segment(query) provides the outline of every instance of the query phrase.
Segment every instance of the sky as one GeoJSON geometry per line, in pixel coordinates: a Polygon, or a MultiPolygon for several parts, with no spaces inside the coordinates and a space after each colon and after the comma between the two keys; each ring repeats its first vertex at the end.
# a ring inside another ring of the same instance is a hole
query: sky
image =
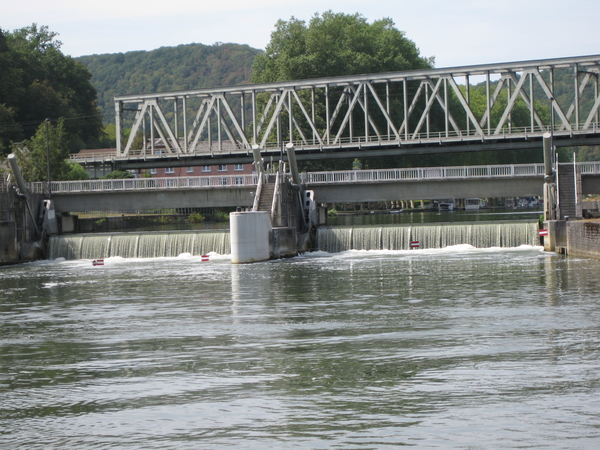
{"type": "Polygon", "coordinates": [[[36,23],[59,34],[63,53],[75,57],[85,55],[146,50],[192,43],[213,44],[217,42],[245,44],[264,50],[278,19],[289,20],[292,16],[308,22],[314,14],[329,10],[351,14],[359,13],[370,22],[386,17],[391,18],[399,30],[415,43],[424,57],[434,57],[437,68],[600,54],[600,0],[366,0],[211,0],[106,0],[95,2],[76,0],[0,0],[0,29],[10,31],[36,23]]]}

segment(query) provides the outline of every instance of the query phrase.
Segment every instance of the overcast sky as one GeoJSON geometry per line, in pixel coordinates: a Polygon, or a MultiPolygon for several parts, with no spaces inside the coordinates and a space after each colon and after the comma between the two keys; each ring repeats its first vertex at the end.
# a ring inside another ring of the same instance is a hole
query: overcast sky
{"type": "Polygon", "coordinates": [[[360,0],[195,0],[106,0],[95,2],[76,0],[0,0],[0,28],[10,31],[35,23],[48,26],[50,30],[59,33],[63,53],[73,56],[146,50],[191,43],[212,44],[216,42],[234,42],[264,49],[278,19],[288,20],[292,16],[308,22],[313,15],[330,9],[335,12],[360,13],[370,21],[388,16],[415,43],[424,57],[434,56],[438,68],[478,64],[600,54],[600,0],[360,0]]]}

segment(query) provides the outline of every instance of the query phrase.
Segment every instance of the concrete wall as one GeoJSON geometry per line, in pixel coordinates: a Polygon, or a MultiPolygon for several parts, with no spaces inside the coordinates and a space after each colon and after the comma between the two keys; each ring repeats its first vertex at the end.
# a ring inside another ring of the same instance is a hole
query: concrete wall
{"type": "Polygon", "coordinates": [[[272,257],[276,259],[295,256],[298,254],[298,240],[296,230],[293,228],[282,227],[278,228],[273,228],[272,230],[270,242],[270,250],[272,257]]]}
{"type": "Polygon", "coordinates": [[[567,221],[568,247],[567,252],[569,256],[578,256],[600,258],[600,221],[596,220],[592,221],[567,221]]]}
{"type": "Polygon", "coordinates": [[[308,185],[308,189],[314,190],[315,200],[319,203],[333,203],[406,200],[421,199],[425,200],[442,198],[503,197],[543,196],[543,178],[538,178],[502,178],[467,180],[463,179],[449,180],[437,180],[394,182],[326,185],[308,185]]]}
{"type": "Polygon", "coordinates": [[[246,188],[224,187],[225,188],[193,189],[185,190],[181,189],[148,191],[117,191],[110,193],[101,193],[97,192],[64,194],[53,194],[55,208],[58,213],[88,211],[128,211],[177,208],[230,207],[252,207],[254,188],[246,188]]]}
{"type": "Polygon", "coordinates": [[[16,225],[14,221],[2,221],[0,224],[0,265],[18,262],[18,254],[16,234],[16,225]]]}

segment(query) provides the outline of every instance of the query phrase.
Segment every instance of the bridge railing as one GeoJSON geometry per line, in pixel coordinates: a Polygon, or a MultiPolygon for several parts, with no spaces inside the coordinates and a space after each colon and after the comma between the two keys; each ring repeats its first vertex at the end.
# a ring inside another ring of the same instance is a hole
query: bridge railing
{"type": "Polygon", "coordinates": [[[303,174],[303,181],[309,185],[322,184],[351,183],[407,181],[439,180],[448,179],[460,179],[498,177],[543,176],[544,164],[523,164],[521,165],[498,165],[418,168],[391,169],[314,172],[303,174]]]}
{"type": "Polygon", "coordinates": [[[596,174],[600,173],[600,162],[580,162],[582,163],[577,163],[581,168],[581,173],[584,174],[596,174]]]}
{"type": "MultiPolygon", "coordinates": [[[[118,156],[115,148],[113,153],[89,153],[85,155],[74,154],[70,156],[70,161],[85,164],[142,158],[146,160],[172,159],[173,154],[165,149],[155,150],[152,154],[144,150],[130,150],[127,156],[118,156]]],[[[461,140],[484,140],[487,139],[475,130],[470,130],[427,132],[418,133],[411,135],[410,139],[403,139],[404,143],[423,144],[429,142],[439,142],[461,140]]],[[[198,147],[178,156],[191,158],[200,156],[213,155],[248,154],[249,148],[242,146],[219,147],[218,143],[211,144],[203,141],[198,143],[198,147]]],[[[385,134],[383,135],[355,136],[353,138],[345,137],[340,138],[337,147],[352,146],[377,146],[386,145],[395,141],[394,136],[385,134]]],[[[547,126],[520,127],[512,126],[501,131],[501,137],[520,137],[527,139],[533,136],[540,136],[544,133],[550,131],[551,127],[547,126]]],[[[296,149],[307,147],[319,147],[322,143],[317,139],[308,138],[303,141],[299,140],[292,141],[296,149]]],[[[592,133],[596,133],[598,127],[593,123],[586,129],[582,123],[574,125],[575,129],[585,129],[592,133]]],[[[277,142],[270,143],[266,142],[264,147],[265,151],[280,148],[281,144],[277,142]]],[[[558,125],[553,129],[556,135],[573,133],[558,125]]],[[[499,136],[494,136],[492,140],[497,140],[499,136]]]]}
{"type": "MultiPolygon", "coordinates": [[[[301,173],[302,182],[308,185],[341,184],[358,184],[362,183],[462,179],[532,177],[544,177],[544,163],[530,164],[440,167],[333,171],[301,173]]],[[[85,192],[101,192],[120,191],[188,189],[255,187],[258,182],[258,174],[241,174],[236,175],[181,177],[139,178],[108,180],[59,181],[50,183],[52,192],[59,194],[85,192]]],[[[600,174],[600,162],[578,162],[582,174],[600,174]]],[[[33,193],[44,194],[48,192],[47,182],[28,183],[29,190],[33,193]]],[[[0,182],[0,193],[3,186],[0,182]]]]}
{"type": "MultiPolygon", "coordinates": [[[[66,193],[89,192],[155,190],[180,189],[238,187],[255,186],[257,182],[257,176],[254,174],[242,174],[238,175],[207,176],[187,177],[141,178],[102,180],[60,181],[51,183],[51,189],[53,193],[66,193]]],[[[47,183],[32,183],[32,188],[37,192],[45,192],[47,189],[47,183]]]]}

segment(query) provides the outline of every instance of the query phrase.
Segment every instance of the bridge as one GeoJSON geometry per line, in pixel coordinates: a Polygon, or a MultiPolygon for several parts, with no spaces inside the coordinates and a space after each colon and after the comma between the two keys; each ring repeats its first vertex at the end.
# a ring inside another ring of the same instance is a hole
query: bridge
{"type": "MultiPolygon", "coordinates": [[[[520,164],[516,165],[504,165],[441,167],[311,172],[301,174],[303,184],[315,193],[315,200],[319,203],[332,203],[411,200],[426,200],[446,198],[543,196],[544,164],[520,164]]],[[[126,212],[178,208],[227,207],[252,207],[259,175],[240,175],[104,180],[64,181],[51,183],[52,198],[57,212],[76,212],[99,211],[126,212]]],[[[578,170],[582,175],[582,195],[600,193],[600,162],[577,163],[578,170]]],[[[47,194],[47,183],[28,183],[31,193],[47,194]]]]}
{"type": "Polygon", "coordinates": [[[541,148],[542,134],[551,131],[555,146],[600,145],[599,94],[600,55],[586,56],[436,69],[361,75],[160,93],[115,96],[115,112],[117,135],[117,155],[111,159],[122,169],[209,164],[243,163],[252,161],[252,148],[257,146],[263,156],[279,159],[286,143],[293,142],[299,160],[309,160],[432,153],[541,148]],[[132,129],[126,141],[125,129],[132,129]]]}

